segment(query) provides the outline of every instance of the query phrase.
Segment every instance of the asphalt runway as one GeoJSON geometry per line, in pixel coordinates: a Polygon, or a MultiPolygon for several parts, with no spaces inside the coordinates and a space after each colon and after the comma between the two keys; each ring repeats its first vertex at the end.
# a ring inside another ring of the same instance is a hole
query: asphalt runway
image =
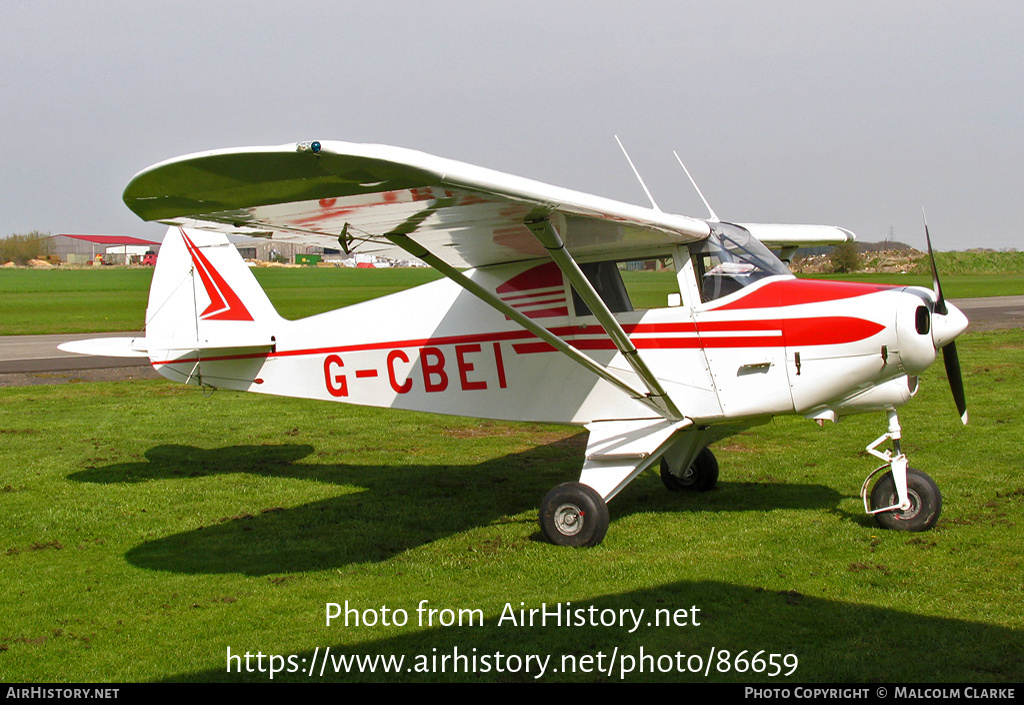
{"type": "MultiPolygon", "coordinates": [[[[106,337],[135,337],[137,332],[65,335],[0,336],[0,387],[60,383],[76,381],[109,381],[160,377],[148,364],[139,364],[144,359],[88,356],[60,351],[57,346],[67,341],[106,337]]],[[[970,320],[968,331],[973,332],[1012,328],[1024,328],[1024,296],[1009,296],[951,300],[970,320]]]]}
{"type": "Polygon", "coordinates": [[[89,356],[59,351],[57,346],[68,341],[108,337],[134,337],[138,332],[126,333],[62,334],[46,335],[0,336],[0,387],[62,383],[76,381],[112,381],[139,378],[155,378],[159,377],[144,358],[128,358],[89,356]]]}
{"type": "Polygon", "coordinates": [[[1002,297],[986,297],[966,299],[949,300],[963,311],[970,321],[968,332],[1013,328],[1024,328],[1024,296],[1006,296],[1002,297]]]}

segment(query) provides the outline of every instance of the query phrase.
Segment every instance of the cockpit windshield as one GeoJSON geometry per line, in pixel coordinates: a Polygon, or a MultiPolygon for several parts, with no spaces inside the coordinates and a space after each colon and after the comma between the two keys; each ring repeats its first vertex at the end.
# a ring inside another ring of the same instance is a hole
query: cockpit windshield
{"type": "Polygon", "coordinates": [[[791,274],[786,266],[769,250],[744,228],[728,223],[714,223],[709,237],[691,246],[690,251],[701,292],[701,302],[710,301],[733,293],[765,277],[791,274]]]}

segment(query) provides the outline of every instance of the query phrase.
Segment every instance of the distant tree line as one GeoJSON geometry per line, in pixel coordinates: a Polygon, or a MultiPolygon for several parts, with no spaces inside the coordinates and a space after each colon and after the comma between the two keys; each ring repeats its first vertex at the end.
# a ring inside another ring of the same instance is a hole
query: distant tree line
{"type": "Polygon", "coordinates": [[[38,231],[33,231],[26,234],[14,234],[0,239],[0,264],[10,262],[20,265],[25,265],[29,260],[43,257],[52,253],[52,241],[48,233],[42,233],[38,231]]]}

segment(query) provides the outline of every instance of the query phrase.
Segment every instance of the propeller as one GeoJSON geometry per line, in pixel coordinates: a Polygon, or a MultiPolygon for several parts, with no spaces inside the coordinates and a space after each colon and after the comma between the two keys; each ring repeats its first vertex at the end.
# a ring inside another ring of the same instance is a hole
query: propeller
{"type": "MultiPolygon", "coordinates": [[[[952,318],[942,292],[926,217],[923,211],[926,239],[932,272],[933,286],[936,297],[932,327],[934,344],[942,349],[945,368],[955,403],[963,425],[969,423],[961,369],[954,339],[963,327],[948,319],[952,318]]],[[[954,308],[960,319],[964,317],[954,308]]]]}

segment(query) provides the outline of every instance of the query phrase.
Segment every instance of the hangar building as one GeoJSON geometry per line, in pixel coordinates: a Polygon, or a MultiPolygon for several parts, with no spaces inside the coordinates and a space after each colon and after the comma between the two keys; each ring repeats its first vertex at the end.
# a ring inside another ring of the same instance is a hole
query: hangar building
{"type": "Polygon", "coordinates": [[[132,256],[142,256],[150,252],[157,253],[160,243],[129,236],[59,234],[52,237],[52,252],[64,262],[80,264],[93,261],[97,255],[104,255],[122,263],[132,256]]]}

